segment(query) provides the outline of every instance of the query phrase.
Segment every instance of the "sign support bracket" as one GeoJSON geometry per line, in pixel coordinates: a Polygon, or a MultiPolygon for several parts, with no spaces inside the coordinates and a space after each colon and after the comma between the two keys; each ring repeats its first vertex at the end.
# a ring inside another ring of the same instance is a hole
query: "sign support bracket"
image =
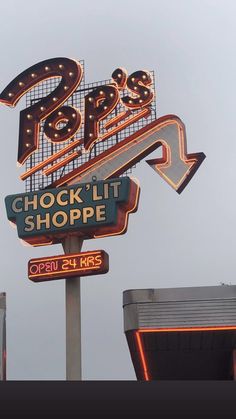
{"type": "MultiPolygon", "coordinates": [[[[81,344],[81,296],[80,277],[66,279],[65,282],[66,316],[66,380],[73,381],[82,379],[81,344]]],[[[73,236],[67,236],[63,242],[63,247],[65,254],[76,253],[80,253],[83,243],[83,239],[73,236]]]]}

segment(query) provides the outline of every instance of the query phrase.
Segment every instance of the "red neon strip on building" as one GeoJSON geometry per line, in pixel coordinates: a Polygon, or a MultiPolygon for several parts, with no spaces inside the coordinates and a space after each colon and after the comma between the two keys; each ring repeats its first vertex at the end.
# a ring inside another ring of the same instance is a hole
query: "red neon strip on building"
{"type": "Polygon", "coordinates": [[[145,380],[148,381],[150,380],[148,373],[147,364],[144,353],[141,339],[139,331],[136,331],[135,334],[138,348],[141,361],[141,364],[143,368],[143,372],[145,380]]]}
{"type": "Polygon", "coordinates": [[[144,329],[140,329],[136,331],[135,330],[135,335],[137,343],[137,347],[139,352],[139,355],[143,371],[143,375],[146,381],[150,381],[150,374],[148,370],[147,359],[146,361],[145,353],[143,347],[143,343],[142,339],[140,335],[144,333],[150,333],[173,332],[192,332],[205,331],[236,330],[236,325],[232,325],[230,326],[215,326],[197,327],[193,327],[171,328],[162,328],[144,329]]]}

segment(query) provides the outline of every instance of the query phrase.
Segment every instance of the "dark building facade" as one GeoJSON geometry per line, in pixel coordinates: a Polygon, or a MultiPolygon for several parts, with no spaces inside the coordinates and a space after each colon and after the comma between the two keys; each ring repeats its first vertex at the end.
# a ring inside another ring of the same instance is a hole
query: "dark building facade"
{"type": "Polygon", "coordinates": [[[136,375],[138,380],[236,380],[236,286],[214,286],[212,287],[200,287],[164,289],[151,289],[129,290],[123,292],[124,329],[136,375]]]}

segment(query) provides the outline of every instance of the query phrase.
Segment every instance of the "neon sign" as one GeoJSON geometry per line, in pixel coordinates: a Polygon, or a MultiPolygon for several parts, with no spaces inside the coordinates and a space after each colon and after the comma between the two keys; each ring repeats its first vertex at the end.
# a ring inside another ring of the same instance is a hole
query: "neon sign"
{"type": "Polygon", "coordinates": [[[29,278],[35,282],[64,278],[78,277],[66,282],[67,376],[73,379],[81,379],[80,316],[80,276],[108,272],[108,257],[104,251],[79,253],[84,239],[90,239],[122,234],[127,230],[129,214],[137,210],[140,190],[139,185],[128,177],[118,177],[160,147],[162,151],[162,157],[146,161],[176,192],[181,193],[199,167],[205,157],[204,153],[196,153],[188,154],[184,123],[176,115],[165,115],[156,120],[154,85],[151,73],[143,70],[134,71],[130,76],[125,69],[119,67],[112,72],[111,80],[92,87],[85,93],[86,89],[78,88],[83,81],[83,66],[76,60],[60,57],[42,61],[30,67],[14,78],[0,94],[0,103],[12,107],[16,106],[21,97],[32,91],[34,97],[20,113],[18,152],[17,162],[19,166],[26,165],[26,171],[19,176],[26,183],[26,193],[7,196],[5,201],[9,221],[16,224],[19,238],[33,246],[49,245],[60,242],[63,246],[66,255],[30,260],[28,268],[29,278]],[[80,105],[76,107],[73,100],[76,94],[80,95],[80,105]],[[46,92],[43,86],[47,86],[52,78],[54,82],[46,92]],[[36,178],[41,179],[35,186],[31,180],[36,178]],[[42,93],[35,96],[37,89],[42,93]]]}
{"type": "Polygon", "coordinates": [[[96,251],[82,252],[78,254],[63,255],[43,258],[31,259],[28,264],[28,278],[34,282],[39,282],[72,277],[77,276],[87,276],[107,273],[109,269],[109,258],[107,253],[101,249],[96,251]]]}
{"type": "Polygon", "coordinates": [[[137,211],[139,195],[139,185],[134,181],[127,177],[125,178],[119,178],[106,181],[96,181],[88,183],[78,184],[69,187],[50,189],[34,192],[7,196],[5,199],[8,219],[17,225],[18,236],[25,241],[34,246],[51,243],[58,243],[70,233],[86,239],[112,235],[123,234],[127,228],[129,213],[137,211]]]}
{"type": "Polygon", "coordinates": [[[135,71],[129,75],[126,70],[120,67],[112,72],[110,81],[91,88],[88,93],[83,93],[83,106],[75,107],[73,99],[83,79],[83,68],[80,62],[68,58],[60,57],[46,60],[33,65],[14,78],[0,94],[0,103],[12,107],[16,106],[22,96],[43,83],[54,80],[54,87],[20,112],[18,151],[18,165],[26,164],[27,170],[19,176],[24,182],[39,172],[43,178],[53,179],[45,188],[39,186],[24,194],[9,195],[6,199],[7,216],[17,227],[19,238],[34,246],[62,243],[70,236],[76,236],[82,240],[122,234],[127,230],[129,214],[137,211],[140,189],[135,180],[118,177],[161,146],[162,157],[146,161],[176,192],[181,193],[199,167],[205,157],[204,153],[188,153],[187,148],[185,127],[181,119],[174,115],[166,115],[154,120],[149,118],[152,113],[153,102],[155,98],[153,80],[150,72],[142,70],[135,71]],[[51,152],[43,155],[42,159],[34,158],[44,143],[51,143],[51,152]],[[134,125],[141,121],[131,133],[117,141],[117,135],[134,125]],[[93,152],[96,144],[105,144],[101,153],[93,152]],[[87,154],[87,159],[78,164],[78,159],[87,154]],[[82,132],[81,138],[77,138],[78,132],[82,132]],[[70,164],[70,170],[63,170],[70,164]],[[31,161],[29,170],[27,165],[31,161]]]}
{"type": "Polygon", "coordinates": [[[61,77],[61,81],[53,92],[41,101],[28,108],[21,111],[20,116],[19,141],[18,148],[18,160],[19,164],[23,164],[26,159],[38,148],[39,138],[39,127],[40,121],[46,119],[46,132],[50,141],[57,141],[60,133],[60,142],[68,138],[72,137],[77,130],[81,122],[81,114],[75,109],[71,107],[60,107],[78,86],[82,77],[82,70],[80,65],[77,61],[66,58],[56,58],[43,61],[34,65],[24,71],[12,81],[3,91],[0,96],[0,101],[6,105],[13,107],[17,104],[19,100],[27,91],[40,82],[49,78],[56,77],[61,77]],[[53,134],[48,128],[50,123],[48,119],[49,115],[54,124],[58,124],[58,119],[59,115],[61,120],[69,121],[66,127],[53,134]]]}
{"type": "MultiPolygon", "coordinates": [[[[151,105],[154,99],[154,93],[151,88],[152,78],[148,71],[138,70],[129,75],[123,68],[117,68],[112,74],[112,78],[110,83],[95,88],[84,97],[85,108],[83,115],[81,110],[64,104],[78,88],[83,75],[83,69],[78,61],[66,58],[54,58],[37,63],[21,73],[0,93],[0,102],[9,106],[15,106],[23,95],[38,84],[51,78],[60,78],[57,87],[47,96],[20,112],[20,121],[18,155],[18,162],[21,166],[40,146],[39,131],[40,123],[44,122],[43,131],[47,140],[54,144],[65,144],[61,149],[36,164],[21,175],[21,179],[25,180],[34,173],[42,170],[45,177],[49,176],[69,163],[77,160],[84,153],[90,152],[95,143],[104,142],[140,119],[147,118],[151,111],[151,105]],[[64,142],[73,138],[83,124],[83,136],[67,144],[64,142]],[[113,111],[122,104],[123,110],[113,117],[109,118],[113,111]],[[101,121],[104,128],[101,132],[101,121]]],[[[116,144],[109,147],[102,153],[91,158],[86,162],[52,182],[52,187],[62,186],[79,182],[91,181],[94,174],[98,179],[108,179],[121,174],[159,147],[162,147],[162,158],[148,160],[147,163],[171,186],[179,193],[184,189],[204,159],[204,153],[187,154],[186,134],[183,122],[176,115],[166,115],[144,126],[133,134],[116,144]]]]}

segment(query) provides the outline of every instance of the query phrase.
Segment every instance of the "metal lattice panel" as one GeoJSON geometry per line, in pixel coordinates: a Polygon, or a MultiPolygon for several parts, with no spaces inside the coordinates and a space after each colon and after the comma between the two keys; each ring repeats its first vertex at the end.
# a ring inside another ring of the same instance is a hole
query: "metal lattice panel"
{"type": "MultiPolygon", "coordinates": [[[[156,119],[156,105],[154,100],[151,105],[151,113],[146,117],[141,119],[104,141],[97,142],[89,152],[85,152],[82,144],[56,161],[59,162],[72,153],[77,150],[82,150],[82,155],[48,176],[45,176],[42,172],[42,170],[35,173],[28,178],[25,183],[25,188],[26,192],[39,190],[45,188],[52,183],[66,174],[77,168],[82,164],[105,151],[115,144],[123,140],[134,133],[141,128],[156,119]]],[[[83,138],[84,126],[84,122],[82,117],[82,123],[80,128],[74,137],[61,143],[53,143],[47,140],[43,131],[44,121],[41,125],[39,137],[39,148],[29,158],[26,162],[26,170],[30,169],[43,161],[67,146],[72,142],[83,138]]],[[[73,106],[79,109],[83,116],[84,113],[84,96],[96,88],[105,85],[110,84],[112,80],[106,80],[85,84],[84,69],[84,61],[80,61],[83,71],[83,77],[79,87],[65,103],[65,105],[73,106]]],[[[55,89],[60,81],[60,77],[52,78],[40,83],[34,88],[29,91],[26,96],[26,106],[28,107],[39,101],[55,89]]],[[[116,108],[109,114],[107,118],[100,122],[100,135],[107,133],[113,128],[105,129],[104,126],[109,120],[116,116],[126,108],[119,102],[116,108]]],[[[154,72],[150,72],[153,82],[151,87],[155,93],[155,87],[154,72]]],[[[122,97],[130,93],[125,89],[121,92],[120,96],[122,97]]],[[[140,111],[133,110],[131,117],[140,111]]],[[[132,172],[130,168],[126,175],[132,172]]]]}

